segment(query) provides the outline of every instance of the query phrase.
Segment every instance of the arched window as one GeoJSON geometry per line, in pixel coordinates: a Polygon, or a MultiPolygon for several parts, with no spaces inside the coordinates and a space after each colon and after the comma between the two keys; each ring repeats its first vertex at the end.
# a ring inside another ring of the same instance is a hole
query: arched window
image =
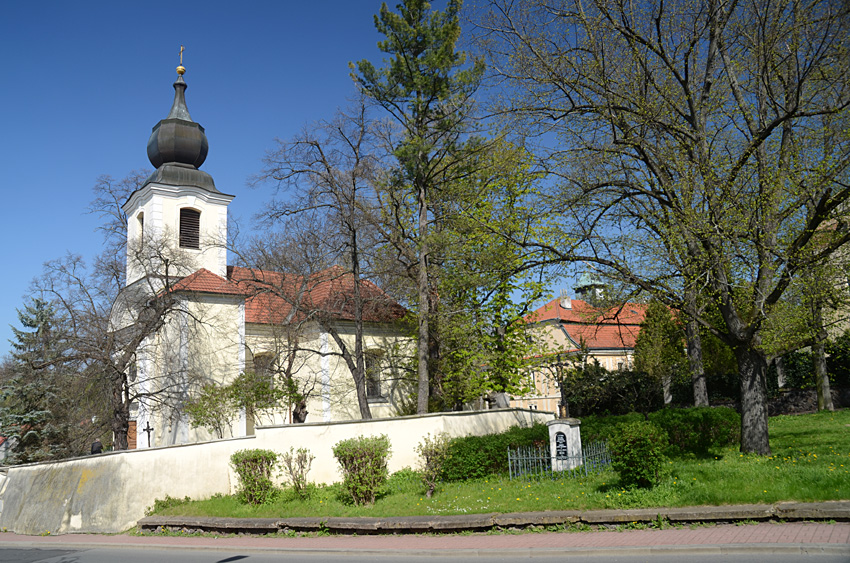
{"type": "Polygon", "coordinates": [[[144,242],[144,212],[140,212],[137,216],[138,232],[138,237],[139,241],[144,242]]]}
{"type": "Polygon", "coordinates": [[[200,249],[200,212],[189,208],[180,208],[179,238],[179,246],[182,248],[200,249]]]}

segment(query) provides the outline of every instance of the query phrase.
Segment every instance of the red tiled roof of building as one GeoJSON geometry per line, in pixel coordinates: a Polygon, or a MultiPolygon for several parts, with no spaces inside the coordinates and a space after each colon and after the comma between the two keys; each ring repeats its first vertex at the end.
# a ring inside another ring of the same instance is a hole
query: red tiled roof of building
{"type": "MultiPolygon", "coordinates": [[[[279,324],[321,315],[326,315],[338,320],[355,320],[353,275],[339,267],[332,267],[309,276],[304,276],[271,271],[228,266],[226,279],[203,268],[180,280],[172,287],[172,291],[184,291],[245,296],[245,319],[246,323],[269,324],[279,324]]],[[[400,319],[406,311],[376,285],[368,280],[361,280],[360,292],[364,303],[363,320],[369,322],[388,322],[400,319]]]]}
{"type": "Polygon", "coordinates": [[[564,327],[572,340],[576,342],[584,342],[590,350],[607,349],[634,349],[637,337],[640,330],[640,325],[613,324],[585,325],[572,324],[564,327]]]}
{"type": "Polygon", "coordinates": [[[189,291],[207,293],[239,295],[246,295],[245,290],[227,279],[223,278],[204,268],[202,268],[192,274],[181,279],[172,287],[172,291],[189,291]]]}
{"type": "Polygon", "coordinates": [[[595,308],[583,300],[571,299],[571,308],[563,308],[559,299],[554,299],[525,317],[526,323],[556,322],[563,328],[571,340],[576,343],[583,342],[590,350],[609,349],[633,349],[646,311],[646,304],[626,303],[621,306],[603,310],[595,308]]]}
{"type": "MultiPolygon", "coordinates": [[[[249,296],[246,302],[246,323],[276,324],[318,315],[328,315],[339,320],[355,320],[355,309],[353,296],[355,284],[353,274],[335,266],[307,276],[230,266],[228,270],[228,278],[246,292],[249,296]],[[298,310],[293,315],[293,306],[298,310]]],[[[361,279],[360,292],[364,303],[363,320],[369,322],[388,322],[400,319],[405,313],[404,309],[371,281],[361,279]]]]}

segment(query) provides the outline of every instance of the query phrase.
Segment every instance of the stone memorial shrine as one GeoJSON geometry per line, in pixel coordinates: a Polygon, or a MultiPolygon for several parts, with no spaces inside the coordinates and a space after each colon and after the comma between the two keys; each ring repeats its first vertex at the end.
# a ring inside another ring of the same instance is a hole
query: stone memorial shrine
{"type": "Polygon", "coordinates": [[[553,420],[547,422],[550,440],[550,450],[552,457],[552,472],[565,471],[574,469],[582,464],[582,449],[580,431],[580,420],[573,418],[562,418],[553,420]]]}

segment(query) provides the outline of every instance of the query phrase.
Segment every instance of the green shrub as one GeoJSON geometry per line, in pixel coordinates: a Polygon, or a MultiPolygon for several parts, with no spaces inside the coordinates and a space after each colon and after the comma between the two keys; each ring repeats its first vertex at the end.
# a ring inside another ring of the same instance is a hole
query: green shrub
{"type": "Polygon", "coordinates": [[[376,437],[359,437],[340,441],[333,447],[333,453],[341,467],[343,475],[342,488],[352,499],[355,504],[374,504],[376,498],[387,480],[388,474],[387,464],[390,452],[390,443],[386,434],[376,437]]]}
{"type": "Polygon", "coordinates": [[[449,456],[449,452],[450,438],[446,433],[436,434],[432,440],[429,433],[414,450],[422,457],[422,466],[421,473],[422,481],[427,486],[426,497],[431,498],[436,489],[436,485],[442,473],[443,467],[449,456]]]}
{"type": "Polygon", "coordinates": [[[302,499],[308,496],[308,487],[307,474],[311,467],[312,462],[315,458],[308,449],[304,448],[294,449],[292,446],[289,451],[280,455],[281,463],[285,475],[291,484],[296,495],[302,499]]]}
{"type": "Polygon", "coordinates": [[[586,367],[573,373],[567,380],[567,393],[571,415],[582,419],[589,414],[621,415],[636,411],[641,412],[648,412],[663,407],[663,395],[658,380],[644,372],[635,370],[619,370],[609,371],[595,363],[589,363],[586,367]]]}
{"type": "Polygon", "coordinates": [[[598,416],[594,415],[582,416],[581,421],[580,430],[583,443],[590,443],[600,441],[608,441],[617,431],[617,427],[622,424],[632,422],[637,422],[646,420],[643,414],[633,412],[628,414],[622,415],[598,416]]]}
{"type": "Polygon", "coordinates": [[[530,427],[513,427],[503,433],[480,436],[469,436],[450,439],[448,456],[443,465],[441,477],[447,481],[458,481],[485,477],[490,475],[508,472],[507,449],[525,446],[544,446],[549,443],[548,427],[543,424],[535,424],[530,427]]]}
{"type": "Polygon", "coordinates": [[[665,459],[663,452],[668,445],[668,441],[665,431],[650,422],[633,422],[618,426],[618,432],[612,436],[608,442],[608,446],[612,456],[612,466],[619,473],[622,485],[630,488],[635,486],[649,488],[659,483],[662,475],[662,469],[665,459]]]}
{"type": "Polygon", "coordinates": [[[649,420],[664,430],[667,434],[671,446],[676,453],[685,452],[706,455],[710,449],[734,445],[740,441],[740,435],[741,421],[740,416],[734,409],[726,407],[694,407],[696,408],[665,409],[649,414],[649,420]]]}
{"type": "Polygon", "coordinates": [[[270,478],[278,462],[278,454],[274,451],[258,449],[238,451],[231,455],[230,461],[239,479],[239,489],[237,495],[241,502],[256,505],[264,504],[273,501],[279,491],[270,478]]]}

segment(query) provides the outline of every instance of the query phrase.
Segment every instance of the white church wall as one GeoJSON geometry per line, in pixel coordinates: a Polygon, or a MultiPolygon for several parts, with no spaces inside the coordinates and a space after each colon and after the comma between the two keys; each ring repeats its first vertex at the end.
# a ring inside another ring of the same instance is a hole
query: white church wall
{"type": "MultiPolygon", "coordinates": [[[[221,385],[229,383],[244,370],[244,345],[241,328],[241,298],[207,294],[183,294],[177,311],[169,317],[157,336],[155,346],[145,352],[151,376],[143,383],[150,388],[159,390],[159,396],[150,400],[143,411],[149,413],[154,445],[169,445],[205,441],[219,437],[204,428],[192,428],[183,408],[185,401],[205,383],[221,385]]],[[[225,425],[225,437],[244,435],[244,427],[237,418],[225,425]]],[[[140,437],[146,421],[138,420],[137,431],[140,437]]],[[[147,437],[136,441],[142,447],[147,446],[147,437]]]]}
{"type": "MultiPolygon", "coordinates": [[[[340,348],[331,336],[323,333],[316,323],[308,323],[299,332],[298,346],[303,350],[298,352],[295,363],[295,377],[300,388],[309,391],[307,406],[308,413],[306,421],[310,423],[361,419],[353,379],[346,363],[340,355],[340,348]]],[[[413,352],[412,340],[393,326],[368,323],[364,326],[364,347],[367,352],[379,352],[382,356],[381,370],[382,390],[387,389],[383,399],[369,402],[373,417],[398,416],[401,397],[410,393],[403,383],[401,367],[413,352]]],[[[284,328],[271,325],[248,324],[246,338],[250,356],[245,363],[250,369],[252,356],[268,353],[279,355],[290,349],[284,328]]],[[[354,323],[339,323],[337,329],[347,348],[354,351],[354,323]]],[[[271,423],[288,423],[289,419],[288,412],[281,412],[271,423]]]]}
{"type": "Polygon", "coordinates": [[[204,499],[216,494],[232,494],[238,484],[229,463],[230,456],[238,450],[260,448],[281,452],[303,447],[316,456],[308,477],[311,482],[334,482],[340,479],[336,461],[332,454],[332,447],[341,440],[358,436],[388,435],[391,443],[390,472],[416,466],[420,460],[414,450],[426,434],[446,433],[452,436],[480,435],[503,431],[515,425],[529,426],[534,422],[544,423],[553,418],[552,414],[518,409],[504,409],[491,411],[444,413],[376,420],[294,425],[256,428],[256,437],[228,439],[204,443],[117,452],[63,461],[7,467],[7,476],[0,490],[0,527],[20,534],[117,533],[134,526],[156,499],[166,497],[204,499]]]}
{"type": "MultiPolygon", "coordinates": [[[[211,193],[203,189],[190,186],[177,187],[151,183],[135,193],[124,207],[128,215],[128,241],[133,241],[138,246],[140,241],[167,241],[173,251],[179,251],[179,259],[174,261],[170,275],[185,276],[201,268],[205,268],[222,277],[226,277],[227,261],[226,247],[227,231],[227,204],[232,200],[232,196],[211,193]],[[190,208],[200,212],[200,249],[178,248],[181,208],[190,208]]],[[[131,283],[150,272],[151,266],[140,263],[133,253],[134,243],[128,244],[127,268],[127,284],[131,283]]],[[[153,266],[159,272],[160,266],[153,266]]]]}

